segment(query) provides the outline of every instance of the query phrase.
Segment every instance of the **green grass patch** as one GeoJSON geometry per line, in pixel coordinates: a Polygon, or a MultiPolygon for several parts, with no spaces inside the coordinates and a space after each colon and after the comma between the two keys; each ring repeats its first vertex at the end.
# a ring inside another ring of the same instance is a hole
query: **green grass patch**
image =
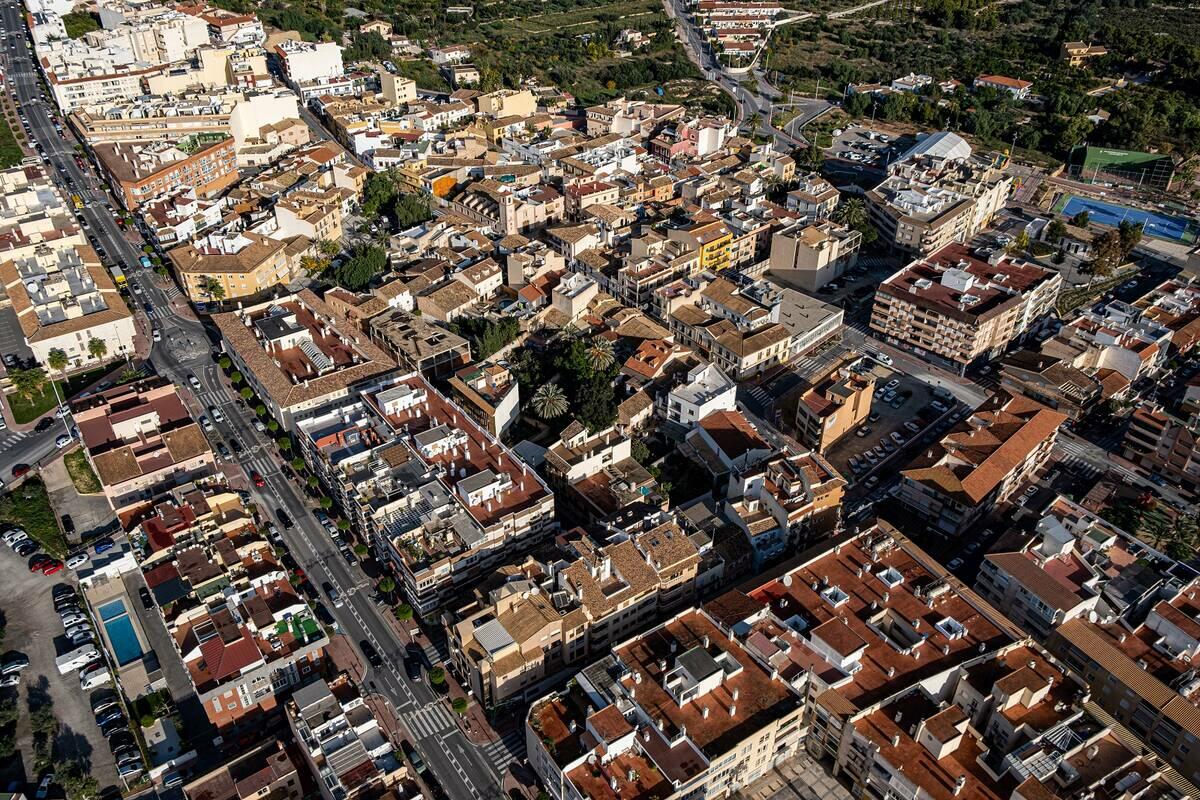
{"type": "Polygon", "coordinates": [[[31,398],[19,393],[13,393],[5,396],[14,420],[18,424],[26,424],[37,419],[56,406],[55,394],[51,385],[47,383],[40,394],[34,394],[31,398]]]}
{"type": "Polygon", "coordinates": [[[419,88],[434,91],[450,91],[451,87],[437,67],[431,60],[425,59],[394,61],[398,75],[414,80],[419,88]]]}
{"type": "Polygon", "coordinates": [[[80,38],[89,32],[99,30],[101,26],[98,17],[88,12],[72,12],[62,16],[62,20],[69,38],[74,39],[80,38]]]}
{"type": "Polygon", "coordinates": [[[0,168],[9,168],[17,165],[24,159],[24,153],[6,119],[0,116],[0,168]]]}
{"type": "Polygon", "coordinates": [[[50,504],[45,486],[40,478],[30,477],[14,489],[0,497],[0,521],[7,522],[17,526],[24,530],[30,538],[40,543],[47,553],[57,558],[64,558],[68,550],[67,544],[61,533],[50,504]]]}
{"type": "Polygon", "coordinates": [[[1065,315],[1091,302],[1113,288],[1127,280],[1137,270],[1120,273],[1100,281],[1094,281],[1090,287],[1086,286],[1061,292],[1056,302],[1056,307],[1060,314],[1065,315]]]}
{"type": "Polygon", "coordinates": [[[84,448],[78,448],[67,454],[64,458],[66,468],[77,491],[82,494],[92,494],[101,492],[102,488],[99,480],[86,456],[84,448]]]}

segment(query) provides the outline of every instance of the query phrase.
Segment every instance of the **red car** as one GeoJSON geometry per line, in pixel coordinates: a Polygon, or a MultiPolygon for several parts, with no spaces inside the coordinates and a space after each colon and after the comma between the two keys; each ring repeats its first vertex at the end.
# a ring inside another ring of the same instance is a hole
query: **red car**
{"type": "Polygon", "coordinates": [[[256,487],[261,488],[265,486],[265,481],[263,477],[257,472],[251,472],[251,478],[253,482],[256,487]]]}
{"type": "Polygon", "coordinates": [[[12,474],[13,478],[20,478],[28,474],[30,470],[29,464],[19,463],[12,467],[12,474]]]}
{"type": "Polygon", "coordinates": [[[65,567],[62,561],[55,559],[44,564],[41,569],[42,573],[47,576],[52,575],[60,571],[65,567]]]}
{"type": "Polygon", "coordinates": [[[29,572],[35,572],[42,571],[46,565],[54,561],[52,558],[44,554],[38,554],[31,559],[29,563],[29,572]]]}

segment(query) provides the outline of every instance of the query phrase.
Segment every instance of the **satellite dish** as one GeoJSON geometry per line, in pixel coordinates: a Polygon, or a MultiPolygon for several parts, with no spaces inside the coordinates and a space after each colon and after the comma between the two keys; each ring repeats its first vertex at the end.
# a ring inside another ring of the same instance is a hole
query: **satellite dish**
{"type": "Polygon", "coordinates": [[[785,587],[791,587],[792,583],[792,578],[790,574],[783,576],[782,582],[785,587]]]}

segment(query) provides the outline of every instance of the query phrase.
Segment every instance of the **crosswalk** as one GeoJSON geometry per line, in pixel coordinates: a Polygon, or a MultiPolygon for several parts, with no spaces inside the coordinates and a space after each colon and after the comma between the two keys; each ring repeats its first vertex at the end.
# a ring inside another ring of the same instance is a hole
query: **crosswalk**
{"type": "Polygon", "coordinates": [[[509,764],[525,757],[526,749],[523,729],[519,727],[508,731],[501,739],[487,744],[482,747],[490,762],[496,769],[498,773],[503,773],[509,764]]]}
{"type": "Polygon", "coordinates": [[[1060,468],[1069,472],[1077,476],[1086,481],[1090,481],[1094,480],[1103,474],[1104,470],[1092,463],[1076,455],[1069,455],[1058,462],[1060,468]]]}
{"type": "Polygon", "coordinates": [[[9,431],[0,438],[0,452],[7,451],[18,444],[31,434],[26,431],[9,431]]]}
{"type": "Polygon", "coordinates": [[[447,732],[457,726],[451,712],[440,702],[436,701],[414,711],[402,714],[405,724],[416,737],[427,737],[447,732]]]}

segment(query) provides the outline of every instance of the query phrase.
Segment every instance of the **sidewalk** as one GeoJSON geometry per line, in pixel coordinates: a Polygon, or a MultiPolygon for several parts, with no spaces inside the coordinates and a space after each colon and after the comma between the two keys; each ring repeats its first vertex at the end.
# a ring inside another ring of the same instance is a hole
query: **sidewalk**
{"type": "Polygon", "coordinates": [[[482,707],[479,703],[468,697],[448,670],[444,672],[448,691],[445,698],[448,704],[460,697],[468,700],[468,708],[465,714],[459,714],[452,712],[460,729],[471,743],[478,745],[488,744],[500,740],[500,736],[491,726],[482,707]]]}

